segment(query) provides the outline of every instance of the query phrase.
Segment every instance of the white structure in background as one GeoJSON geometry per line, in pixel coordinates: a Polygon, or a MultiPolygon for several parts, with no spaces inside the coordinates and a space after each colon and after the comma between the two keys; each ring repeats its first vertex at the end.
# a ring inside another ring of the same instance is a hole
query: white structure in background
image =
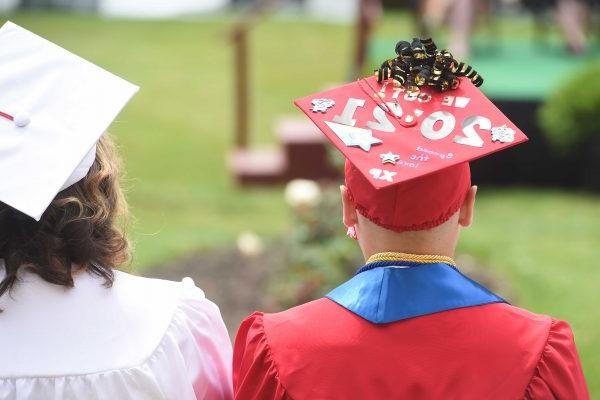
{"type": "Polygon", "coordinates": [[[263,242],[259,236],[253,232],[249,231],[240,233],[237,239],[237,244],[238,250],[243,256],[248,257],[255,257],[261,255],[264,251],[264,246],[263,242]]]}
{"type": "Polygon", "coordinates": [[[16,9],[20,2],[20,0],[0,0],[0,12],[8,12],[12,11],[16,9]]]}
{"type": "Polygon", "coordinates": [[[285,199],[289,206],[295,209],[298,208],[309,208],[316,207],[321,200],[322,196],[321,190],[319,186],[315,181],[303,179],[294,179],[287,184],[285,190],[285,199]]]}
{"type": "Polygon", "coordinates": [[[98,0],[98,10],[101,14],[109,17],[130,18],[169,18],[183,16],[193,14],[217,11],[229,4],[230,0],[98,0]]]}
{"type": "Polygon", "coordinates": [[[357,16],[359,7],[359,0],[305,0],[305,8],[307,13],[314,18],[330,22],[354,22],[357,16]]]}

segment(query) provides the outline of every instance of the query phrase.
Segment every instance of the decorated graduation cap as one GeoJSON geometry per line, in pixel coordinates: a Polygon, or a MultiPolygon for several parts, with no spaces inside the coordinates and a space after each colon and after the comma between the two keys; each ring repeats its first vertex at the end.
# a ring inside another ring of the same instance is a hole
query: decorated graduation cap
{"type": "Polygon", "coordinates": [[[11,22],[6,22],[0,29],[0,201],[39,221],[46,209],[58,192],[70,186],[86,176],[95,159],[96,143],[123,107],[137,91],[138,87],[114,75],[11,22]]]}
{"type": "Polygon", "coordinates": [[[470,171],[468,162],[526,141],[527,137],[478,89],[484,79],[471,67],[454,59],[447,50],[439,50],[431,39],[414,39],[412,43],[401,41],[396,46],[396,57],[385,61],[373,76],[296,100],[296,104],[346,157],[345,177],[347,186],[358,210],[365,216],[379,225],[395,231],[419,230],[431,228],[444,222],[460,208],[470,187],[470,171]]]}

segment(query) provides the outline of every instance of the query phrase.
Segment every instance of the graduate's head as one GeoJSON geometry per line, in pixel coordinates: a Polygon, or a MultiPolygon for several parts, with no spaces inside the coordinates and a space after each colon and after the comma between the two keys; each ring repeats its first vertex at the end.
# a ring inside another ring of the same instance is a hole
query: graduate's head
{"type": "Polygon", "coordinates": [[[442,248],[446,253],[453,250],[456,244],[460,227],[468,227],[473,221],[474,205],[477,188],[471,185],[469,163],[462,163],[422,177],[380,189],[375,189],[358,169],[346,161],[345,176],[346,185],[341,187],[344,226],[355,228],[362,249],[367,250],[374,245],[380,249],[388,245],[387,251],[406,251],[428,252],[442,248]]]}
{"type": "Polygon", "coordinates": [[[120,184],[120,161],[114,143],[106,133],[97,144],[94,158],[89,170],[82,179],[58,193],[38,221],[12,207],[0,202],[0,259],[4,259],[5,269],[5,278],[0,284],[0,295],[12,287],[16,280],[19,269],[23,267],[29,268],[49,282],[69,287],[73,285],[72,273],[77,269],[84,269],[105,278],[107,285],[112,282],[112,268],[127,262],[129,258],[129,247],[127,238],[123,228],[127,213],[127,206],[120,184]]]}
{"type": "Polygon", "coordinates": [[[46,40],[10,22],[6,22],[0,29],[0,183],[0,260],[3,264],[0,296],[14,285],[22,268],[29,268],[47,281],[68,287],[73,285],[72,272],[76,269],[85,269],[104,278],[107,284],[112,283],[112,269],[129,259],[128,241],[119,226],[119,220],[126,215],[126,208],[119,182],[119,161],[112,140],[104,133],[125,105],[137,91],[138,87],[46,40]]]}
{"type": "Polygon", "coordinates": [[[400,41],[396,49],[397,57],[385,61],[375,75],[298,99],[294,102],[317,126],[346,159],[346,189],[342,190],[345,209],[344,215],[347,227],[358,224],[358,234],[380,238],[395,236],[411,237],[416,241],[422,237],[451,232],[453,236],[443,235],[445,242],[457,241],[459,226],[467,226],[471,222],[476,189],[470,185],[469,162],[525,141],[527,137],[478,89],[484,79],[470,66],[453,58],[447,50],[439,49],[431,39],[415,39],[411,42],[400,41]],[[371,227],[372,235],[368,235],[366,227],[371,227]]]}

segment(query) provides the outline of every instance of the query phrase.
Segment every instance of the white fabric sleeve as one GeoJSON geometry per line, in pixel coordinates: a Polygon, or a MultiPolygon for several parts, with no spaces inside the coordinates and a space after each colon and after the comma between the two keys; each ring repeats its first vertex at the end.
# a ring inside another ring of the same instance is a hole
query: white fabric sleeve
{"type": "Polygon", "coordinates": [[[198,400],[227,400],[233,398],[232,383],[232,348],[229,336],[218,307],[206,298],[202,290],[196,287],[191,279],[187,278],[181,283],[184,287],[182,298],[171,327],[179,331],[181,353],[185,359],[188,376],[198,400]]]}

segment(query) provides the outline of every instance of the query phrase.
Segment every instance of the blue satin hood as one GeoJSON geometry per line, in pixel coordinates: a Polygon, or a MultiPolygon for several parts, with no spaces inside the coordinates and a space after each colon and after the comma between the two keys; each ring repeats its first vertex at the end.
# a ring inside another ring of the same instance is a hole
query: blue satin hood
{"type": "Polygon", "coordinates": [[[352,312],[369,321],[376,324],[390,323],[406,319],[453,309],[506,301],[481,285],[467,277],[452,266],[444,263],[433,263],[425,264],[397,262],[379,262],[375,265],[366,265],[351,279],[330,292],[326,297],[352,312]]]}

